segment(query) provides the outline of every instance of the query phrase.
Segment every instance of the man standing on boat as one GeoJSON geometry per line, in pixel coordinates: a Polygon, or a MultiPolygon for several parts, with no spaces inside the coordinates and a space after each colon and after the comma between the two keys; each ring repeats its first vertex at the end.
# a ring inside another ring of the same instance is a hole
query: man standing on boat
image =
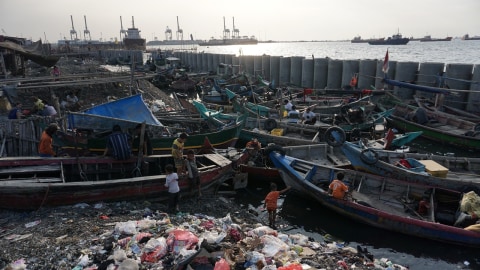
{"type": "Polygon", "coordinates": [[[114,158],[118,160],[128,160],[131,156],[131,149],[130,144],[131,140],[131,136],[127,134],[122,132],[120,125],[114,125],[112,132],[107,139],[107,145],[105,150],[103,156],[110,154],[114,158]]]}
{"type": "Polygon", "coordinates": [[[175,139],[172,146],[172,155],[174,159],[175,163],[175,166],[177,170],[178,175],[184,175],[185,173],[185,162],[183,156],[184,144],[188,136],[186,133],[181,133],[179,137],[180,138],[175,139]]]}
{"type": "Polygon", "coordinates": [[[58,125],[54,123],[52,123],[43,131],[38,148],[38,150],[40,157],[52,157],[56,156],[56,154],[54,150],[52,145],[53,141],[53,134],[55,134],[58,129],[58,125]]]}

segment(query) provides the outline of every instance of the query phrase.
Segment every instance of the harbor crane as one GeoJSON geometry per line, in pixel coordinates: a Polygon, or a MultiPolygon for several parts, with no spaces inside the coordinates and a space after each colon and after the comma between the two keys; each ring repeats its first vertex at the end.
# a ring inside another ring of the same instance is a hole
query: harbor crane
{"type": "Polygon", "coordinates": [[[235,26],[234,16],[233,18],[233,36],[232,38],[236,39],[240,38],[239,33],[240,33],[239,29],[236,29],[235,26]]]}
{"type": "Polygon", "coordinates": [[[177,40],[183,40],[183,31],[184,30],[180,29],[178,16],[177,17],[177,33],[176,31],[177,40]]]}
{"type": "Polygon", "coordinates": [[[91,40],[91,37],[90,32],[87,27],[86,15],[84,15],[85,26],[84,35],[84,39],[85,41],[88,34],[88,40],[91,40]]]}
{"type": "Polygon", "coordinates": [[[73,17],[71,14],[71,19],[72,29],[70,30],[70,34],[71,40],[78,40],[78,38],[76,30],[74,28],[73,17]],[[75,35],[75,39],[74,37],[75,35]]]}
{"type": "Polygon", "coordinates": [[[127,31],[123,29],[123,27],[122,16],[120,16],[121,29],[120,30],[120,40],[123,40],[122,36],[122,34],[124,38],[125,37],[127,32],[127,31]]]}
{"type": "Polygon", "coordinates": [[[230,30],[226,28],[225,19],[225,17],[223,17],[224,25],[223,35],[223,39],[229,39],[230,37],[230,30]]]}
{"type": "Polygon", "coordinates": [[[165,40],[172,40],[172,30],[167,26],[165,33],[165,40]]]}

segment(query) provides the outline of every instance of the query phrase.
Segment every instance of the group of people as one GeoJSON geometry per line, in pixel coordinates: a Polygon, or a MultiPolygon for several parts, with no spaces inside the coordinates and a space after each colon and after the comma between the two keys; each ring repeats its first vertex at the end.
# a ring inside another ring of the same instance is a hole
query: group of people
{"type": "Polygon", "coordinates": [[[32,115],[32,114],[44,116],[55,117],[57,114],[57,112],[53,106],[47,102],[42,100],[36,96],[32,96],[32,98],[33,106],[31,110],[27,111],[28,110],[23,110],[23,104],[20,102],[15,103],[15,107],[10,110],[8,115],[8,119],[20,119],[24,118],[28,115],[32,115]]]}
{"type": "Polygon", "coordinates": [[[287,99],[285,100],[284,101],[284,107],[286,114],[287,118],[289,119],[288,123],[298,123],[298,119],[302,123],[310,125],[314,125],[316,123],[317,117],[316,119],[316,114],[312,111],[310,107],[307,107],[301,115],[300,114],[295,105],[293,105],[291,101],[287,99]]]}

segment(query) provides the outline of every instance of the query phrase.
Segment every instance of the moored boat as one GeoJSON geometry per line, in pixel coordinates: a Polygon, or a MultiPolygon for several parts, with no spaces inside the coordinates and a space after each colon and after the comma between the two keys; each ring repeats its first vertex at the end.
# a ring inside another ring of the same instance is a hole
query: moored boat
{"type": "Polygon", "coordinates": [[[280,174],[286,185],[290,186],[300,194],[312,198],[324,206],[340,214],[357,221],[374,227],[414,236],[452,244],[475,247],[480,247],[480,235],[476,225],[466,227],[455,225],[458,217],[463,209],[462,205],[463,194],[452,190],[437,188],[425,185],[411,183],[388,177],[384,177],[355,171],[319,165],[272,151],[268,156],[279,170],[280,174]],[[340,171],[345,175],[344,181],[348,186],[350,193],[345,199],[338,199],[328,194],[328,186],[340,171]],[[425,213],[418,213],[418,206],[423,199],[430,206],[425,213]]]}
{"type": "MultiPolygon", "coordinates": [[[[425,159],[416,159],[411,156],[407,157],[407,153],[403,153],[391,151],[384,151],[367,147],[360,141],[358,143],[346,142],[341,146],[343,152],[356,170],[367,172],[383,176],[391,176],[407,182],[427,184],[434,187],[441,187],[461,191],[463,192],[473,190],[480,191],[480,178],[478,165],[473,165],[469,167],[457,166],[461,163],[452,162],[451,167],[444,163],[445,167],[433,160],[432,157],[424,156],[425,159]],[[471,169],[476,166],[478,170],[471,169]],[[382,152],[382,157],[379,156],[382,152]]],[[[478,163],[479,159],[471,159],[471,163],[478,163]]],[[[468,160],[468,158],[463,158],[463,160],[468,160]]]]}
{"type": "MultiPolygon", "coordinates": [[[[158,200],[164,200],[168,198],[168,189],[165,185],[165,165],[174,163],[171,153],[166,155],[153,155],[141,159],[135,158],[121,161],[106,157],[64,157],[52,158],[30,157],[8,157],[0,159],[0,208],[20,210],[37,210],[42,207],[46,207],[82,203],[92,203],[102,201],[131,200],[152,198],[158,200]]],[[[201,154],[195,156],[198,162],[201,189],[205,189],[226,180],[232,173],[231,161],[219,154],[201,154]]],[[[187,192],[191,188],[186,176],[180,176],[179,184],[182,192],[187,192]]]]}

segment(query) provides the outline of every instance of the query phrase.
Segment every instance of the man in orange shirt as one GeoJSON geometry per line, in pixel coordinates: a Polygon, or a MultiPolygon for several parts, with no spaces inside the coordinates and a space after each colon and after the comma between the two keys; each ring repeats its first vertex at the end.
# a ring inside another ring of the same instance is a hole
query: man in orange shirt
{"type": "Polygon", "coordinates": [[[53,134],[59,129],[57,124],[53,123],[52,122],[43,132],[40,141],[38,149],[39,155],[42,157],[52,157],[56,155],[56,154],[53,149],[52,142],[53,144],[53,134]]]}
{"type": "Polygon", "coordinates": [[[269,217],[269,225],[272,229],[276,229],[275,222],[276,219],[277,201],[280,195],[281,194],[287,191],[292,187],[288,186],[284,189],[280,191],[277,191],[277,186],[275,183],[271,183],[270,188],[271,190],[267,195],[265,199],[264,206],[267,209],[269,217]]]}
{"type": "Polygon", "coordinates": [[[344,177],[344,174],[340,172],[337,175],[337,179],[333,180],[330,184],[329,186],[328,193],[332,195],[335,198],[339,199],[343,199],[345,195],[348,191],[348,188],[342,181],[344,177]]]}

